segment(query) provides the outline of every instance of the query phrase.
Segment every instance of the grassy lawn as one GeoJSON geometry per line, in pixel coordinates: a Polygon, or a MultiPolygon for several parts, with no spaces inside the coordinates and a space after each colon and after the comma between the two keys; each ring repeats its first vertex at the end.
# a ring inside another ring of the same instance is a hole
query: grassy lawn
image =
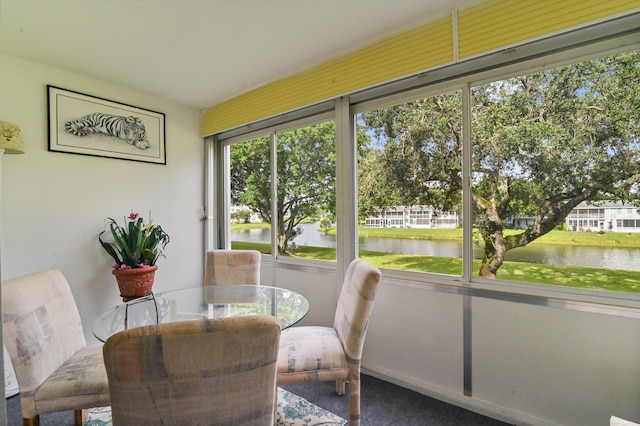
{"type": "MultiPolygon", "coordinates": [[[[535,245],[548,244],[578,245],[589,246],[596,246],[619,247],[640,248],[640,233],[624,233],[608,232],[604,233],[590,232],[576,232],[568,231],[554,230],[530,244],[537,244],[535,245]]],[[[434,240],[462,240],[462,230],[458,228],[454,229],[431,229],[383,228],[369,228],[359,227],[359,236],[369,237],[411,239],[434,240]]],[[[523,231],[511,230],[506,230],[505,235],[512,235],[521,233],[523,231]]]]}
{"type": "MultiPolygon", "coordinates": [[[[505,261],[498,273],[499,279],[513,281],[598,290],[632,293],[640,293],[640,272],[634,271],[559,265],[550,265],[534,263],[505,261]]],[[[405,254],[395,254],[383,252],[361,251],[360,257],[374,265],[384,268],[428,272],[434,272],[453,275],[461,275],[462,269],[462,260],[458,258],[452,258],[405,254]]],[[[336,261],[336,250],[331,248],[300,246],[290,257],[314,260],[329,261],[336,261]]],[[[240,242],[233,242],[232,249],[256,249],[265,254],[271,254],[270,244],[240,242]]],[[[479,270],[480,260],[474,260],[474,272],[479,270]]],[[[639,237],[634,234],[635,239],[639,237]]]]}
{"type": "Polygon", "coordinates": [[[238,231],[256,229],[270,229],[271,225],[267,223],[249,224],[243,224],[233,223],[231,226],[231,231],[238,231]]]}

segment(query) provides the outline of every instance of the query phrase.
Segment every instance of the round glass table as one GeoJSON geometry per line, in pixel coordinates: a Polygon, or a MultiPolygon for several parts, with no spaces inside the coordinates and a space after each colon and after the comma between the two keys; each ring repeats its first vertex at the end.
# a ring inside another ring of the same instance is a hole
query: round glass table
{"type": "Polygon", "coordinates": [[[307,299],[299,293],[282,288],[259,285],[212,285],[161,292],[149,295],[120,304],[109,310],[94,321],[92,330],[95,337],[104,342],[110,336],[125,329],[145,325],[187,320],[261,314],[276,316],[280,320],[282,329],[292,326],[305,316],[309,307],[307,299]]]}

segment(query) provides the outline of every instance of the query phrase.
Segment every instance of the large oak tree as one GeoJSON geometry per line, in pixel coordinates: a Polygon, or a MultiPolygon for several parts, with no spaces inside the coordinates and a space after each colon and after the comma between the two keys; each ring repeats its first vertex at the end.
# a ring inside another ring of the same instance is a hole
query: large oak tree
{"type": "MultiPolygon", "coordinates": [[[[615,56],[591,60],[475,87],[472,91],[471,157],[472,161],[471,192],[475,224],[484,243],[484,254],[478,275],[494,279],[508,251],[528,244],[552,230],[581,202],[605,197],[632,202],[637,201],[640,172],[640,52],[630,52],[615,56]],[[532,217],[532,225],[516,234],[505,234],[508,220],[518,216],[532,217]]],[[[424,204],[451,211],[458,210],[463,189],[462,170],[462,121],[460,92],[453,92],[364,113],[361,117],[362,130],[376,141],[370,150],[379,150],[376,154],[368,153],[365,158],[370,162],[377,158],[381,165],[366,164],[368,170],[379,174],[379,178],[369,176],[369,182],[384,183],[392,196],[385,200],[380,198],[380,187],[375,190],[378,209],[397,204],[411,205],[424,204]]],[[[364,181],[360,191],[372,191],[364,181]]]]}

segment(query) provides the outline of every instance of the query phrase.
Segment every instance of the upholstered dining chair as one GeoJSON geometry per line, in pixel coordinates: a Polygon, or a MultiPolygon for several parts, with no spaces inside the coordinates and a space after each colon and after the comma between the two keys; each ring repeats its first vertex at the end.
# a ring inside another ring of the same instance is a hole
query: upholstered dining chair
{"type": "Polygon", "coordinates": [[[278,357],[277,380],[278,385],[293,384],[320,381],[336,381],[336,392],[340,395],[345,394],[345,382],[349,383],[349,426],[360,426],[360,373],[362,352],[369,319],[373,306],[376,293],[381,277],[380,271],[362,260],[356,259],[350,263],[346,273],[335,313],[333,327],[311,326],[292,327],[282,331],[278,357]]]}
{"type": "Polygon", "coordinates": [[[204,285],[256,284],[260,284],[260,271],[261,253],[256,250],[214,250],[206,252],[205,276],[204,285]]]}
{"type": "Polygon", "coordinates": [[[102,344],[87,345],[79,313],[68,283],[62,273],[56,269],[49,269],[2,282],[2,314],[4,343],[14,368],[19,387],[23,425],[38,425],[40,413],[74,410],[74,425],[81,426],[84,421],[84,409],[110,405],[108,382],[102,356],[102,344]]]}
{"type": "Polygon", "coordinates": [[[104,355],[111,395],[112,418],[114,426],[141,425],[221,425],[273,426],[276,397],[276,363],[280,333],[280,321],[272,316],[256,315],[167,323],[129,329],[112,335],[104,344],[104,355]]]}

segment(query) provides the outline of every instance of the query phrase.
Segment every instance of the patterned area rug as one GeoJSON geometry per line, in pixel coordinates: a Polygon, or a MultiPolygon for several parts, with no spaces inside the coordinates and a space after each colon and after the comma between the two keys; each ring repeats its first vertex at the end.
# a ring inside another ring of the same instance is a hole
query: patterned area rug
{"type": "MultiPolygon", "coordinates": [[[[343,426],[347,424],[347,421],[319,407],[302,398],[283,389],[278,388],[278,399],[277,424],[283,426],[343,426]]],[[[110,407],[88,409],[86,419],[84,426],[111,426],[111,414],[110,407]]]]}

